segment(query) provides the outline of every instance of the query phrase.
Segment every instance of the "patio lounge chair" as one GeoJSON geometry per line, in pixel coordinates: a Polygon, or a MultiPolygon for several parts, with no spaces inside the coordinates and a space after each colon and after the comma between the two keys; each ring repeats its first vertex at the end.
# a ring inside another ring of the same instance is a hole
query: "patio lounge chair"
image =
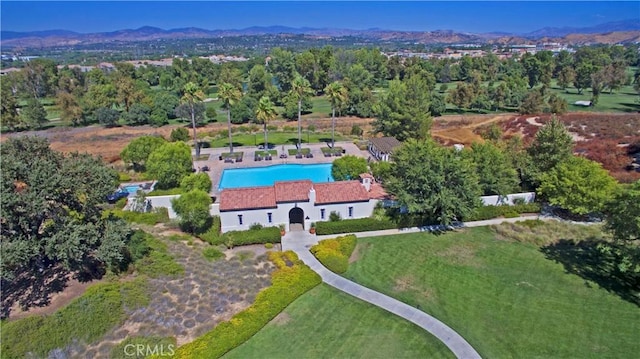
{"type": "Polygon", "coordinates": [[[299,159],[303,158],[303,155],[301,153],[297,153],[296,156],[297,159],[299,159]]]}
{"type": "Polygon", "coordinates": [[[313,158],[313,154],[309,152],[306,156],[306,158],[313,158]]]}
{"type": "Polygon", "coordinates": [[[232,163],[234,162],[233,159],[234,158],[228,157],[226,158],[225,158],[224,162],[227,163],[232,163]]]}

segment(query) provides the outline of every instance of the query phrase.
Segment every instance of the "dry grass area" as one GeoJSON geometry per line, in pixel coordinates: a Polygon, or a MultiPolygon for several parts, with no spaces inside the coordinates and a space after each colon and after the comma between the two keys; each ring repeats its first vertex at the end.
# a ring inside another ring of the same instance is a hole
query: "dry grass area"
{"type": "MultiPolygon", "coordinates": [[[[626,146],[635,143],[640,143],[640,113],[608,113],[576,112],[563,115],[559,117],[575,139],[575,151],[590,159],[600,163],[617,179],[622,182],[630,182],[640,179],[640,173],[628,170],[627,167],[631,164],[633,159],[626,146]]],[[[526,115],[524,116],[513,116],[506,121],[502,123],[502,128],[506,136],[518,135],[523,136],[525,143],[531,142],[540,127],[551,119],[551,115],[542,115],[538,116],[526,115]]]]}
{"type": "Polygon", "coordinates": [[[480,134],[483,130],[494,123],[500,124],[510,119],[511,115],[499,115],[489,114],[487,115],[450,115],[439,117],[435,119],[432,128],[432,136],[438,141],[446,145],[459,144],[469,145],[474,142],[484,142],[480,134]]]}

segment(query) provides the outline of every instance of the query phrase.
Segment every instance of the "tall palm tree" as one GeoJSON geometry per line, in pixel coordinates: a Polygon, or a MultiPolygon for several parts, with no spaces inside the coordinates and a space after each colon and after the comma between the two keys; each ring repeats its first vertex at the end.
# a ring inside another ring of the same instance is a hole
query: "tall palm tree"
{"type": "Polygon", "coordinates": [[[233,147],[231,127],[231,120],[230,111],[231,107],[235,105],[239,101],[242,96],[242,94],[238,88],[233,85],[229,83],[222,83],[219,89],[218,93],[218,97],[222,100],[223,104],[223,108],[227,110],[228,127],[228,131],[230,144],[230,153],[233,153],[233,147]]]}
{"type": "Polygon", "coordinates": [[[313,94],[309,81],[297,73],[296,76],[292,82],[291,95],[297,100],[298,104],[298,151],[300,151],[301,145],[301,107],[302,101],[305,97],[313,94]]]}
{"type": "Polygon", "coordinates": [[[184,85],[183,90],[183,95],[181,99],[181,102],[188,105],[191,117],[191,121],[193,132],[193,136],[195,147],[195,155],[196,159],[200,156],[200,147],[198,143],[197,136],[195,116],[195,108],[196,104],[204,100],[205,96],[203,92],[194,82],[189,82],[184,85]]]}
{"type": "Polygon", "coordinates": [[[268,150],[268,143],[267,126],[268,122],[272,121],[277,117],[277,112],[274,105],[270,99],[266,96],[262,96],[259,101],[256,108],[256,118],[258,121],[263,123],[265,144],[265,149],[268,150]]]}
{"type": "Polygon", "coordinates": [[[324,91],[330,102],[332,107],[332,144],[331,148],[333,149],[335,146],[334,134],[335,132],[335,114],[336,108],[341,108],[346,103],[348,95],[348,91],[346,87],[343,86],[341,82],[335,81],[325,87],[324,91]]]}

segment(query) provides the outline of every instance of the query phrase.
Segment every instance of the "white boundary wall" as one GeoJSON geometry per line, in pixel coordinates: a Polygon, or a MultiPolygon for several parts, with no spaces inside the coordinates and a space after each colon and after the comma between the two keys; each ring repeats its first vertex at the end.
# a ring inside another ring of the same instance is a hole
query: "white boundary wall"
{"type": "Polygon", "coordinates": [[[531,203],[535,201],[535,192],[526,192],[524,193],[518,193],[501,196],[496,195],[492,196],[482,196],[481,199],[484,206],[493,205],[495,206],[500,205],[514,205],[514,200],[518,199],[522,199],[526,203],[531,203]]]}

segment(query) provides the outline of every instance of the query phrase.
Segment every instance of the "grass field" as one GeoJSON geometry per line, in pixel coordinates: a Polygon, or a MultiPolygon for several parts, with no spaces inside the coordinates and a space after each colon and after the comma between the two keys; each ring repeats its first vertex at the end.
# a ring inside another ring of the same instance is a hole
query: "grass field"
{"type": "MultiPolygon", "coordinates": [[[[296,143],[298,138],[297,132],[274,132],[268,134],[268,143],[278,146],[281,145],[292,145],[296,143]]],[[[233,138],[234,146],[252,146],[264,144],[264,133],[248,134],[244,134],[233,134],[233,138]]],[[[305,131],[303,130],[301,139],[303,143],[311,143],[330,142],[331,138],[331,133],[318,133],[305,131]]],[[[228,137],[222,137],[211,141],[211,147],[227,147],[229,143],[228,137]]],[[[336,141],[341,141],[346,139],[337,133],[336,133],[335,138],[336,141]]]]}
{"type": "Polygon", "coordinates": [[[296,300],[278,316],[248,341],[225,355],[225,359],[268,358],[450,358],[454,355],[439,341],[418,327],[381,309],[356,299],[325,284],[321,284],[296,300]]]}
{"type": "MultiPolygon", "coordinates": [[[[618,294],[610,292],[577,275],[567,273],[563,265],[547,258],[558,258],[570,267],[594,266],[569,249],[576,246],[549,246],[549,240],[540,240],[539,235],[531,237],[548,246],[543,250],[534,243],[520,243],[501,236],[499,241],[492,229],[485,227],[438,235],[426,233],[359,239],[358,248],[361,258],[350,266],[345,276],[359,283],[399,299],[411,305],[420,307],[456,330],[485,358],[633,358],[639,354],[640,309],[638,305],[622,299],[618,294]]],[[[562,233],[552,228],[546,233],[562,233]]],[[[577,233],[577,237],[590,235],[586,233],[577,233]]]]}

